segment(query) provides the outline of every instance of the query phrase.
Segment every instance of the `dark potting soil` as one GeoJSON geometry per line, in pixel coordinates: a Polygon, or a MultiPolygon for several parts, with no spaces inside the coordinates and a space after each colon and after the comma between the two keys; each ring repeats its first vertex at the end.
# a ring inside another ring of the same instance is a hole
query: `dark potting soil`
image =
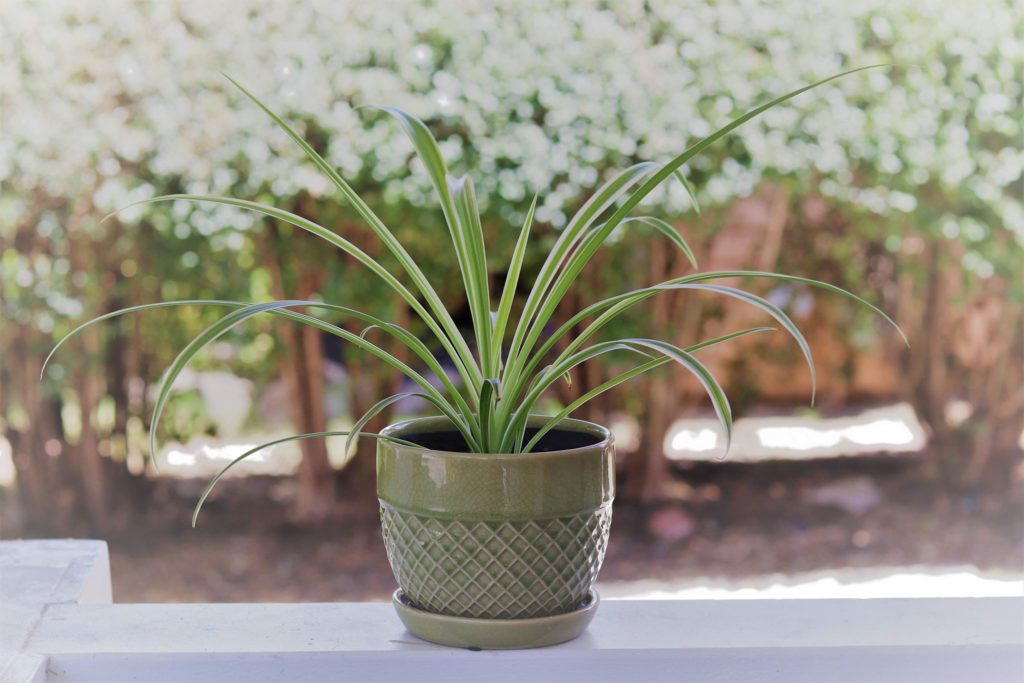
{"type": "MultiPolygon", "coordinates": [[[[575,431],[554,429],[545,434],[531,452],[538,453],[572,449],[593,446],[601,440],[595,435],[575,431]]],[[[401,438],[410,441],[430,450],[453,452],[469,452],[470,450],[461,434],[456,431],[440,431],[406,434],[402,434],[401,438]]],[[[524,443],[528,442],[539,429],[527,427],[524,443]]]]}

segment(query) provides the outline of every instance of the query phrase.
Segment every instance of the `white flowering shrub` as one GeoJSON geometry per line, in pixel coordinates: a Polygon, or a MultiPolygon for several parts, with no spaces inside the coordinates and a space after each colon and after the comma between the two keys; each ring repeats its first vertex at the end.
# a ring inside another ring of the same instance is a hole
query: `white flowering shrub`
{"type": "MultiPolygon", "coordinates": [[[[359,225],[297,148],[219,74],[230,74],[297,125],[415,251],[434,248],[442,235],[427,176],[410,157],[409,144],[392,120],[358,105],[392,103],[426,120],[437,134],[452,171],[472,173],[490,227],[508,227],[498,236],[509,245],[535,192],[540,194],[537,222],[556,229],[601,178],[638,160],[663,160],[757,103],[844,69],[875,63],[899,64],[833,81],[748,123],[684,169],[704,207],[724,207],[765,181],[787,185],[798,195],[822,195],[852,221],[844,239],[886,249],[909,272],[924,243],[939,244],[969,285],[984,291],[986,282],[1003,281],[1016,302],[1024,300],[1024,282],[1017,275],[1024,243],[1024,40],[1024,10],[1013,0],[720,0],[517,0],[498,3],[324,0],[160,0],[0,0],[0,315],[21,325],[0,326],[0,345],[42,353],[76,321],[111,309],[115,298],[131,295],[130,303],[188,297],[264,299],[272,294],[264,230],[248,231],[254,216],[228,208],[183,204],[131,209],[101,227],[99,217],[134,201],[174,191],[227,194],[315,212],[320,223],[347,228],[359,225]]],[[[141,330],[147,353],[172,353],[200,326],[202,313],[185,310],[151,314],[141,330]]],[[[393,306],[374,285],[349,269],[323,286],[328,298],[376,307],[393,306]]],[[[682,187],[672,184],[649,199],[670,218],[692,207],[682,187]]],[[[27,399],[0,419],[28,434],[44,410],[27,399]]],[[[443,290],[447,248],[420,262],[443,290]]],[[[269,356],[265,333],[241,349],[258,364],[269,356]]],[[[323,252],[289,241],[296,267],[323,252]]],[[[846,267],[846,251],[815,243],[846,267]]],[[[19,374],[13,396],[36,394],[19,374]]],[[[55,363],[51,378],[68,370],[55,363]]]]}
{"type": "MultiPolygon", "coordinates": [[[[533,191],[543,195],[537,219],[557,226],[565,220],[563,208],[593,187],[598,173],[636,158],[661,159],[764,97],[856,64],[891,62],[916,66],[875,71],[837,82],[772,112],[744,128],[721,150],[738,159],[724,164],[709,154],[690,172],[703,180],[699,197],[713,205],[748,193],[765,174],[800,177],[825,193],[878,214],[914,214],[922,201],[940,207],[923,228],[976,245],[963,264],[984,277],[995,267],[984,245],[993,234],[1006,229],[1024,244],[1024,213],[1020,198],[1022,152],[1021,79],[1024,57],[1022,10],[1003,0],[911,0],[744,2],[516,2],[485,10],[452,0],[428,9],[418,2],[206,2],[201,0],[26,3],[4,0],[0,4],[0,94],[3,122],[0,149],[3,224],[11,225],[27,214],[35,197],[89,199],[97,212],[113,210],[180,178],[188,190],[250,194],[268,188],[283,202],[301,191],[323,195],[330,187],[217,72],[223,70],[324,135],[329,158],[348,176],[383,185],[385,202],[430,203],[425,174],[408,172],[409,147],[386,118],[352,110],[362,103],[392,102],[438,125],[451,165],[473,172],[484,200],[523,209],[533,191]]],[[[219,223],[246,224],[249,218],[223,208],[194,221],[194,229],[212,232],[219,223]]],[[[679,187],[661,200],[672,212],[686,207],[686,195],[679,187]]]]}

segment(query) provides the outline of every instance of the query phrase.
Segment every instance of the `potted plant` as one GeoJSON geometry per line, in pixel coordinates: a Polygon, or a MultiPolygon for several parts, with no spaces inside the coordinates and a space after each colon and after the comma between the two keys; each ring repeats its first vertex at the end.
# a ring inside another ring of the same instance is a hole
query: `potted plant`
{"type": "Polygon", "coordinates": [[[859,297],[827,283],[796,276],[749,271],[699,272],[594,302],[553,330],[550,324],[556,308],[586,264],[616,229],[643,223],[682,251],[697,268],[693,252],[675,228],[657,217],[633,214],[642,200],[665,181],[676,180],[694,197],[679,168],[707,147],[757,115],[819,85],[862,69],[855,69],[795,90],[748,112],[665,163],[637,163],[604,182],[572,218],[549,251],[519,315],[513,316],[513,303],[532,227],[536,197],[520,229],[502,292],[490,292],[484,238],[472,180],[450,177],[434,136],[422,121],[394,107],[379,107],[402,126],[429,175],[448,226],[472,318],[474,348],[460,330],[412,256],[338,172],[277,115],[235,81],[237,87],[279,125],[331,181],[399,263],[410,285],[342,236],[306,218],[268,205],[229,197],[180,194],[158,197],[147,202],[187,200],[245,208],[306,230],[347,253],[375,273],[420,318],[457,369],[458,382],[448,377],[426,343],[397,325],[343,305],[304,299],[251,304],[229,301],[171,301],[131,307],[93,319],[74,330],[125,313],[166,306],[205,304],[233,308],[186,346],[168,368],[157,392],[150,432],[150,453],[156,454],[156,429],[176,378],[203,348],[253,315],[270,314],[315,327],[357,346],[410,378],[420,390],[381,399],[347,431],[303,434],[261,445],[239,456],[211,481],[194,509],[193,525],[204,501],[227,470],[265,447],[285,441],[343,434],[350,450],[360,436],[377,438],[378,493],[385,546],[400,589],[393,596],[398,614],[413,634],[443,644],[485,648],[535,647],[565,641],[584,631],[600,602],[593,587],[607,547],[614,491],[612,438],[606,427],[568,418],[581,404],[639,375],[671,362],[681,364],[704,386],[720,422],[727,450],[733,422],[729,402],[721,386],[695,354],[702,348],[773,328],[762,327],[740,330],[683,348],[658,339],[638,338],[592,341],[605,325],[626,310],[663,291],[674,289],[707,291],[740,300],[763,311],[796,340],[814,377],[809,345],[785,312],[765,299],[719,282],[727,278],[758,277],[802,283],[850,297],[892,322],[882,311],[859,297]],[[553,416],[538,415],[535,406],[545,391],[580,364],[610,352],[636,356],[637,366],[580,396],[553,416]],[[363,433],[364,424],[391,404],[413,394],[434,406],[439,416],[405,421],[373,434],[363,433]],[[419,359],[419,370],[365,338],[370,328],[398,339],[419,359]],[[311,314],[310,310],[357,319],[368,327],[358,335],[311,314]],[[569,339],[557,354],[556,342],[569,339]],[[424,372],[436,375],[437,387],[424,372]]]}

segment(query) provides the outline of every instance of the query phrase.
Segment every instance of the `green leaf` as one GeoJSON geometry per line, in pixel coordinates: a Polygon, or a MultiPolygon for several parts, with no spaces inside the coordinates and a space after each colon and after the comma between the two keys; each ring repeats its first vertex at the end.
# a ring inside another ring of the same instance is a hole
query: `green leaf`
{"type": "Polygon", "coordinates": [[[186,367],[188,363],[198,352],[217,339],[233,327],[248,318],[261,312],[292,306],[302,305],[301,301],[293,300],[289,301],[278,301],[261,304],[255,304],[227,314],[196,337],[182,350],[165,372],[161,382],[152,415],[149,438],[150,453],[154,467],[158,468],[156,433],[160,418],[170,394],[174,381],[186,367]]]}
{"type": "MultiPolygon", "coordinates": [[[[426,400],[444,411],[437,402],[435,397],[427,394],[415,392],[404,392],[390,396],[376,403],[369,409],[354,423],[346,440],[345,447],[346,457],[352,457],[356,449],[359,436],[363,433],[362,428],[374,417],[388,407],[405,398],[416,397],[426,400]]],[[[459,420],[453,420],[454,425],[462,434],[468,445],[477,443],[466,427],[459,420]]]]}
{"type": "MultiPolygon", "coordinates": [[[[265,449],[282,443],[320,437],[339,436],[348,436],[350,431],[323,431],[289,436],[264,443],[248,450],[228,463],[209,483],[203,491],[194,508],[191,523],[192,527],[195,528],[202,507],[216,485],[231,469],[244,460],[265,449]]],[[[371,433],[364,433],[359,436],[365,436],[380,439],[414,447],[416,444],[397,437],[392,437],[371,433]]]]}
{"type": "Polygon", "coordinates": [[[524,259],[538,199],[537,195],[535,194],[513,251],[503,290],[495,318],[493,336],[493,355],[500,359],[501,355],[501,348],[512,307],[524,259]]]}
{"type": "Polygon", "coordinates": [[[502,438],[502,449],[513,449],[520,442],[533,406],[547,388],[574,367],[594,357],[617,351],[625,351],[646,356],[649,355],[625,342],[631,340],[619,340],[611,342],[600,342],[556,362],[538,375],[525,397],[516,406],[510,417],[505,423],[505,432],[502,438]]]}
{"type": "Polygon", "coordinates": [[[519,372],[526,359],[525,353],[530,347],[523,348],[528,336],[535,327],[531,327],[531,322],[548,300],[548,290],[572,249],[585,235],[595,220],[613,205],[640,180],[655,169],[657,165],[651,162],[643,162],[630,167],[617,174],[601,186],[595,193],[576,213],[556,241],[544,262],[527,298],[510,345],[504,375],[506,395],[509,399],[516,397],[525,383],[519,372]]]}
{"type": "MultiPolygon", "coordinates": [[[[155,463],[157,451],[156,436],[159,420],[170,394],[173,383],[188,364],[201,350],[231,329],[252,316],[265,312],[292,307],[315,306],[319,303],[300,300],[284,300],[251,305],[227,314],[196,337],[179,353],[162,378],[154,408],[150,431],[150,447],[155,463]]],[[[455,425],[460,422],[457,414],[440,393],[424,378],[412,368],[388,352],[348,331],[315,318],[289,311],[290,318],[339,336],[380,359],[411,379],[423,388],[427,394],[437,399],[435,404],[455,425]]]]}
{"type": "MultiPolygon", "coordinates": [[[[736,288],[720,285],[696,283],[681,283],[656,286],[659,291],[670,290],[697,290],[714,292],[738,299],[768,313],[786,329],[798,344],[809,368],[812,383],[811,400],[812,406],[816,396],[816,383],[814,363],[809,345],[795,324],[780,308],[760,297],[736,288]]],[[[562,352],[562,356],[567,356],[579,348],[602,327],[637,302],[627,299],[610,308],[579,334],[562,352]]]]}
{"type": "Polygon", "coordinates": [[[773,317],[793,338],[797,343],[805,359],[810,373],[811,383],[811,405],[814,405],[816,394],[816,374],[810,346],[798,328],[783,310],[763,298],[736,288],[720,285],[694,283],[675,285],[682,289],[694,289],[710,291],[738,299],[764,311],[773,317]]]}
{"type": "Polygon", "coordinates": [[[468,175],[458,179],[449,179],[449,186],[455,203],[457,214],[456,228],[466,248],[465,282],[482,370],[485,375],[492,376],[497,374],[497,358],[493,355],[492,336],[492,319],[490,309],[490,295],[486,256],[483,237],[483,231],[473,184],[468,175]]]}
{"type": "MultiPolygon", "coordinates": [[[[91,325],[130,313],[134,312],[185,305],[221,305],[234,306],[237,302],[218,300],[195,299],[153,303],[134,306],[121,309],[98,316],[80,324],[62,337],[49,352],[41,366],[40,375],[40,380],[43,379],[46,368],[59,349],[69,340],[83,330],[91,325]]],[[[243,306],[247,304],[238,304],[243,306]]]]}
{"type": "Polygon", "coordinates": [[[571,317],[553,333],[549,335],[523,371],[528,373],[538,366],[558,341],[588,317],[606,311],[571,342],[570,346],[578,348],[584,341],[592,336],[605,324],[630,307],[658,293],[674,289],[679,289],[681,285],[705,281],[738,277],[753,277],[800,283],[823,289],[849,298],[866,307],[892,325],[909,346],[906,336],[896,323],[879,308],[860,297],[834,285],[813,279],[790,275],[758,271],[714,271],[678,277],[652,286],[613,296],[597,302],[583,309],[571,317]]]}
{"type": "Polygon", "coordinates": [[[699,381],[712,401],[713,407],[723,428],[725,436],[725,455],[729,452],[732,435],[732,416],[730,404],[724,391],[710,371],[690,353],[672,344],[658,340],[646,339],[630,339],[627,343],[660,352],[687,368],[699,381]]]}
{"type": "Polygon", "coordinates": [[[687,351],[664,341],[642,338],[628,338],[594,344],[556,361],[530,391],[513,414],[505,438],[505,444],[522,438],[530,411],[540,396],[560,374],[592,358],[616,351],[624,350],[650,357],[645,348],[664,355],[681,364],[697,377],[712,400],[713,405],[725,432],[727,453],[731,437],[732,423],[731,410],[725,393],[711,373],[687,351]]]}
{"type": "MultiPolygon", "coordinates": [[[[290,212],[271,206],[246,200],[208,195],[176,194],[147,199],[123,207],[119,212],[136,205],[179,200],[213,203],[237,207],[275,218],[311,233],[341,249],[352,256],[379,277],[406,301],[434,334],[453,360],[464,382],[469,383],[472,377],[472,369],[467,366],[459,351],[444,330],[418,300],[400,281],[378,262],[347,240],[314,222],[290,212]]],[[[470,364],[474,363],[471,352],[469,356],[470,364]]],[[[456,340],[466,344],[460,335],[456,340]]]]}
{"type": "Polygon", "coordinates": [[[638,216],[628,218],[621,222],[621,227],[631,223],[640,223],[652,228],[672,241],[685,255],[695,269],[699,267],[693,251],[683,237],[674,226],[661,219],[650,216],[638,216]]]}
{"type": "MultiPolygon", "coordinates": [[[[622,202],[600,228],[595,239],[590,239],[579,249],[575,251],[557,277],[545,302],[531,323],[530,333],[524,341],[521,353],[529,353],[561,301],[580,273],[606,238],[633,210],[640,202],[685,163],[720,139],[756,116],[780,104],[814,88],[847,75],[885,65],[875,65],[854,69],[834,75],[790,92],[752,109],[696,143],[679,155],[662,165],[659,170],[647,176],[643,183],[622,202]]],[[[516,364],[517,371],[522,365],[516,364]]]]}
{"type": "Polygon", "coordinates": [[[695,193],[691,185],[679,169],[673,170],[673,175],[678,181],[684,189],[687,194],[696,214],[701,215],[701,209],[695,193]]]}
{"type": "MultiPolygon", "coordinates": [[[[451,341],[441,340],[447,349],[454,343],[455,350],[449,352],[464,378],[469,386],[477,387],[482,378],[468,345],[439,297],[413,258],[379,218],[333,167],[284,121],[260,100],[236,81],[225,74],[226,78],[280,127],[303,151],[307,156],[331,181],[350,203],[410,276],[451,341]]],[[[423,318],[429,325],[434,321],[423,318]]]]}
{"type": "MultiPolygon", "coordinates": [[[[453,179],[449,177],[439,146],[426,124],[416,117],[396,107],[383,105],[367,105],[385,112],[397,120],[411,142],[417,155],[423,164],[437,195],[450,232],[470,306],[481,359],[480,370],[485,373],[497,372],[490,358],[490,310],[486,266],[481,225],[472,183],[468,178],[453,179]]],[[[476,392],[482,380],[482,375],[468,385],[476,392]]]]}
{"type": "MultiPolygon", "coordinates": [[[[472,421],[473,412],[431,351],[416,336],[399,326],[376,317],[348,307],[317,301],[305,301],[307,307],[324,309],[343,314],[371,324],[360,333],[359,337],[365,339],[366,334],[373,328],[380,329],[400,340],[421,359],[440,381],[467,420],[472,421]]],[[[65,342],[88,326],[130,313],[160,308],[188,305],[214,305],[241,308],[252,305],[251,303],[228,300],[207,300],[183,300],[139,305],[117,310],[94,318],[81,324],[64,336],[52,349],[44,361],[40,375],[41,379],[49,361],[65,342]]],[[[307,316],[282,309],[265,311],[270,314],[302,323],[308,322],[307,316]]],[[[334,334],[337,328],[329,326],[322,330],[334,334]]]]}
{"type": "Polygon", "coordinates": [[[885,64],[876,64],[856,68],[841,72],[789,92],[750,110],[708,136],[702,139],[662,166],[660,170],[651,175],[616,211],[608,222],[609,232],[623,219],[651,192],[685,163],[710,146],[747,122],[765,112],[799,95],[832,81],[861,71],[889,66],[885,64]]]}
{"type": "Polygon", "coordinates": [[[499,447],[498,441],[492,433],[493,426],[492,422],[496,401],[500,399],[500,385],[497,379],[489,378],[484,380],[481,390],[480,403],[480,419],[481,445],[485,452],[490,452],[499,447]]]}
{"type": "MultiPolygon", "coordinates": [[[[526,454],[531,451],[545,434],[556,427],[566,418],[583,405],[599,395],[627,381],[672,361],[670,357],[664,356],[642,364],[607,381],[585,393],[573,401],[544,424],[521,451],[526,454]]],[[[770,327],[755,327],[724,335],[686,348],[686,352],[692,352],[745,335],[765,331],[775,331],[770,327]]]]}

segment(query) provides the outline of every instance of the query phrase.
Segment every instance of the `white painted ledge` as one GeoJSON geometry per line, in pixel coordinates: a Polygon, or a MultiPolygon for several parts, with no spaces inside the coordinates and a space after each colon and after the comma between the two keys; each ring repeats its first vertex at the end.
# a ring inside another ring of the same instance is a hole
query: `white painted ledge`
{"type": "Polygon", "coordinates": [[[80,571],[87,565],[104,576],[106,547],[95,542],[35,545],[0,544],[0,629],[32,613],[12,578],[27,578],[36,586],[34,596],[61,598],[38,607],[30,624],[0,632],[0,680],[12,683],[56,681],[489,681],[741,681],[1024,681],[1024,597],[831,600],[605,600],[588,632],[574,642],[537,651],[472,652],[441,647],[416,639],[405,631],[388,603],[109,605],[109,578],[105,592],[80,571]],[[34,579],[24,571],[37,561],[45,574],[61,561],[70,560],[69,571],[92,601],[67,599],[69,578],[34,579]],[[91,565],[82,558],[92,551],[91,565]],[[7,562],[20,568],[9,573],[7,562]]]}
{"type": "Polygon", "coordinates": [[[107,543],[100,541],[79,540],[75,541],[0,541],[0,682],[45,681],[45,655],[28,650],[26,645],[33,632],[49,609],[65,605],[111,602],[111,583],[107,543]]]}

